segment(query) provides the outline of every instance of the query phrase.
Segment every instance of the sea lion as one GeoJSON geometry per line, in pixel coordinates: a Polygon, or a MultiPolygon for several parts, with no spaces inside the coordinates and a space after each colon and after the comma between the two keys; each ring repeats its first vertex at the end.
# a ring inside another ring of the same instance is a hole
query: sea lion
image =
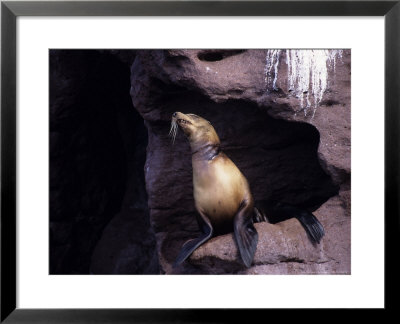
{"type": "Polygon", "coordinates": [[[233,231],[240,255],[245,265],[250,268],[257,246],[258,234],[252,222],[268,221],[273,224],[293,217],[297,219],[305,230],[310,241],[314,244],[319,244],[325,233],[323,226],[313,214],[305,208],[282,202],[264,200],[254,203],[247,180],[233,162],[221,151],[219,137],[210,122],[201,117],[194,114],[185,114],[176,111],[172,117],[170,134],[175,141],[178,126],[182,129],[189,141],[192,153],[193,182],[195,206],[199,214],[197,219],[202,235],[198,238],[187,241],[183,246],[175,262],[176,266],[188,258],[195,249],[215,235],[233,231]]]}
{"type": "Polygon", "coordinates": [[[254,203],[247,180],[233,162],[221,151],[219,138],[214,128],[208,120],[194,114],[184,114],[180,112],[175,112],[172,117],[171,133],[175,139],[178,126],[180,127],[188,139],[190,144],[192,155],[193,181],[193,189],[195,205],[199,215],[197,219],[203,235],[198,238],[187,241],[183,246],[174,264],[180,264],[191,255],[193,251],[216,234],[225,233],[233,230],[235,240],[237,244],[241,258],[246,267],[250,267],[257,247],[258,234],[253,224],[254,203]]]}

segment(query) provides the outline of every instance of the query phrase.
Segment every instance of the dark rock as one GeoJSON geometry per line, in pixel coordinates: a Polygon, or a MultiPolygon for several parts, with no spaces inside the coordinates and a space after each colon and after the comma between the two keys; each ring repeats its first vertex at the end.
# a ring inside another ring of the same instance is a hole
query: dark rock
{"type": "MultiPolygon", "coordinates": [[[[143,166],[147,136],[142,120],[133,108],[129,95],[129,67],[108,53],[91,50],[50,50],[50,274],[84,274],[89,272],[92,253],[106,225],[120,211],[127,186],[127,178],[135,182],[128,185],[131,189],[131,205],[136,203],[146,211],[147,207],[144,186],[143,166]],[[136,176],[130,176],[136,172],[136,176]]],[[[148,221],[142,223],[133,232],[149,231],[148,221]]],[[[153,237],[153,252],[155,244],[154,237],[149,232],[148,247],[153,237]]]]}

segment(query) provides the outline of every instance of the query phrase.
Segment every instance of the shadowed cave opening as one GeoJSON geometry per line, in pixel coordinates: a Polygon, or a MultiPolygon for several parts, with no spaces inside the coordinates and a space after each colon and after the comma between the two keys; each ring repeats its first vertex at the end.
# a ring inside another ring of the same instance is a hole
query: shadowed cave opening
{"type": "Polygon", "coordinates": [[[241,54],[245,52],[247,50],[207,50],[199,53],[198,54],[198,59],[202,61],[211,62],[215,62],[220,61],[228,57],[241,54]]]}
{"type": "Polygon", "coordinates": [[[147,143],[147,131],[142,118],[134,108],[129,94],[130,84],[130,65],[108,51],[84,50],[50,50],[50,242],[50,274],[127,273],[158,273],[158,263],[155,245],[155,238],[150,226],[149,220],[143,168],[147,143]],[[125,225],[119,228],[114,227],[121,222],[125,225]],[[136,241],[141,243],[138,250],[136,241]]]}

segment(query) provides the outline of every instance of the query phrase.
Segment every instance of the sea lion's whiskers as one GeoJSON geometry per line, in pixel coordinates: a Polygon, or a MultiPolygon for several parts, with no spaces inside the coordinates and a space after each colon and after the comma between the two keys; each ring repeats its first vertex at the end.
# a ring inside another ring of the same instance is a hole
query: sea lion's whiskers
{"type": "Polygon", "coordinates": [[[178,126],[175,120],[172,120],[171,125],[170,131],[169,132],[169,136],[172,137],[172,142],[174,145],[175,139],[177,134],[178,126]]]}
{"type": "Polygon", "coordinates": [[[178,125],[176,123],[175,125],[173,139],[173,143],[174,143],[177,133],[178,129],[178,125]]]}

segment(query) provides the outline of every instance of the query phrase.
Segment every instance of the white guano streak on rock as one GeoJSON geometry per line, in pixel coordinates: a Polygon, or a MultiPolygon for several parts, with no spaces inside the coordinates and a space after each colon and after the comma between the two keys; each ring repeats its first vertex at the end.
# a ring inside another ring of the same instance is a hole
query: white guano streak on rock
{"type": "Polygon", "coordinates": [[[268,87],[275,91],[278,90],[276,84],[279,74],[279,68],[281,52],[286,51],[287,76],[288,92],[299,100],[301,109],[306,117],[311,109],[313,118],[318,107],[328,86],[329,71],[333,71],[335,74],[337,59],[342,57],[343,50],[268,50],[266,55],[265,78],[268,87]]]}
{"type": "Polygon", "coordinates": [[[267,56],[266,61],[267,63],[265,67],[265,74],[266,76],[265,81],[269,84],[271,83],[272,69],[273,67],[274,69],[274,77],[272,81],[272,86],[273,90],[277,90],[276,85],[278,74],[279,57],[280,57],[281,50],[268,50],[267,52],[267,56]]]}

